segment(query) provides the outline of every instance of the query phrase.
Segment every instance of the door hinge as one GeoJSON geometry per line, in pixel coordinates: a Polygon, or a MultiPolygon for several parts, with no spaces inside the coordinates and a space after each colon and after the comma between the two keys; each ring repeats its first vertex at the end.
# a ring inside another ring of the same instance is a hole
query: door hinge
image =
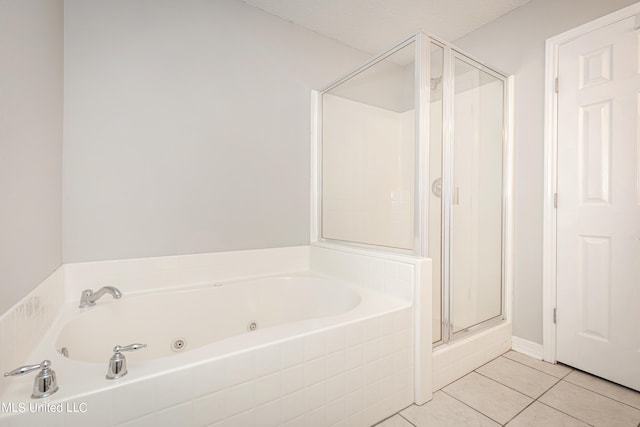
{"type": "Polygon", "coordinates": [[[558,194],[556,193],[554,193],[554,202],[553,200],[554,208],[556,208],[557,210],[558,204],[558,194]]]}
{"type": "Polygon", "coordinates": [[[556,324],[557,324],[557,308],[554,308],[553,311],[553,323],[556,324]]]}
{"type": "Polygon", "coordinates": [[[555,78],[555,93],[559,93],[559,78],[555,78]]]}

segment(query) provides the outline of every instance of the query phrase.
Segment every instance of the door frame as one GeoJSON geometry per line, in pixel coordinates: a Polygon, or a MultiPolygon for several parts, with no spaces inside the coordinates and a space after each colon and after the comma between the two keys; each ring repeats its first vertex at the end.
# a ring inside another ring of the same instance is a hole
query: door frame
{"type": "Polygon", "coordinates": [[[558,126],[556,80],[559,66],[559,50],[560,46],[593,31],[630,17],[637,16],[636,21],[640,27],[640,2],[632,5],[560,34],[546,40],[545,74],[544,165],[544,193],[543,216],[543,309],[542,313],[543,325],[543,359],[554,364],[557,360],[556,326],[554,313],[556,308],[557,286],[557,212],[555,206],[557,187],[558,164],[557,159],[557,132],[558,126]]]}

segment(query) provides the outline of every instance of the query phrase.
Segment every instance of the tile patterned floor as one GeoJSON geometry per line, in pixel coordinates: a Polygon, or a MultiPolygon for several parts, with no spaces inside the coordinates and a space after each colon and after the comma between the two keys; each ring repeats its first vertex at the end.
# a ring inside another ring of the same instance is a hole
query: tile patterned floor
{"type": "Polygon", "coordinates": [[[591,426],[640,427],[640,393],[563,365],[555,365],[537,360],[511,350],[435,393],[431,401],[422,406],[412,405],[380,423],[375,427],[422,427],[426,426],[449,427],[467,426],[554,427],[578,427],[591,426]]]}

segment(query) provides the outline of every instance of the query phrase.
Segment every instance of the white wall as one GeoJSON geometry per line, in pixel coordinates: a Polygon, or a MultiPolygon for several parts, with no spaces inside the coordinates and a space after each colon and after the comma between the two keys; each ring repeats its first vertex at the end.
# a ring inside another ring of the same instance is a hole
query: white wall
{"type": "Polygon", "coordinates": [[[61,264],[62,215],[61,211],[62,173],[61,169],[62,137],[62,114],[63,0],[8,0],[0,2],[0,57],[2,61],[0,68],[0,315],[39,284],[61,264]]]}
{"type": "Polygon", "coordinates": [[[515,236],[514,335],[533,342],[542,343],[542,283],[543,163],[544,41],[548,38],[631,4],[634,0],[533,0],[525,5],[453,43],[487,63],[516,76],[515,99],[515,236]]]}
{"type": "Polygon", "coordinates": [[[69,0],[65,1],[64,238],[64,262],[70,262],[222,251],[307,244],[309,232],[309,89],[320,88],[370,58],[366,55],[258,10],[236,0],[139,1],[69,0]]]}

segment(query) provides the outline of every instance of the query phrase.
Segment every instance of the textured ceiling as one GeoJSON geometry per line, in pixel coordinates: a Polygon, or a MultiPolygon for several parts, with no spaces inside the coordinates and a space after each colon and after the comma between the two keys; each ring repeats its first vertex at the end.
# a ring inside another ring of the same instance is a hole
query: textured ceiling
{"type": "Polygon", "coordinates": [[[447,41],[453,41],[495,19],[511,10],[523,5],[530,0],[242,0],[246,3],[261,9],[269,13],[368,53],[374,54],[385,50],[418,31],[423,31],[438,36],[447,41]]]}

